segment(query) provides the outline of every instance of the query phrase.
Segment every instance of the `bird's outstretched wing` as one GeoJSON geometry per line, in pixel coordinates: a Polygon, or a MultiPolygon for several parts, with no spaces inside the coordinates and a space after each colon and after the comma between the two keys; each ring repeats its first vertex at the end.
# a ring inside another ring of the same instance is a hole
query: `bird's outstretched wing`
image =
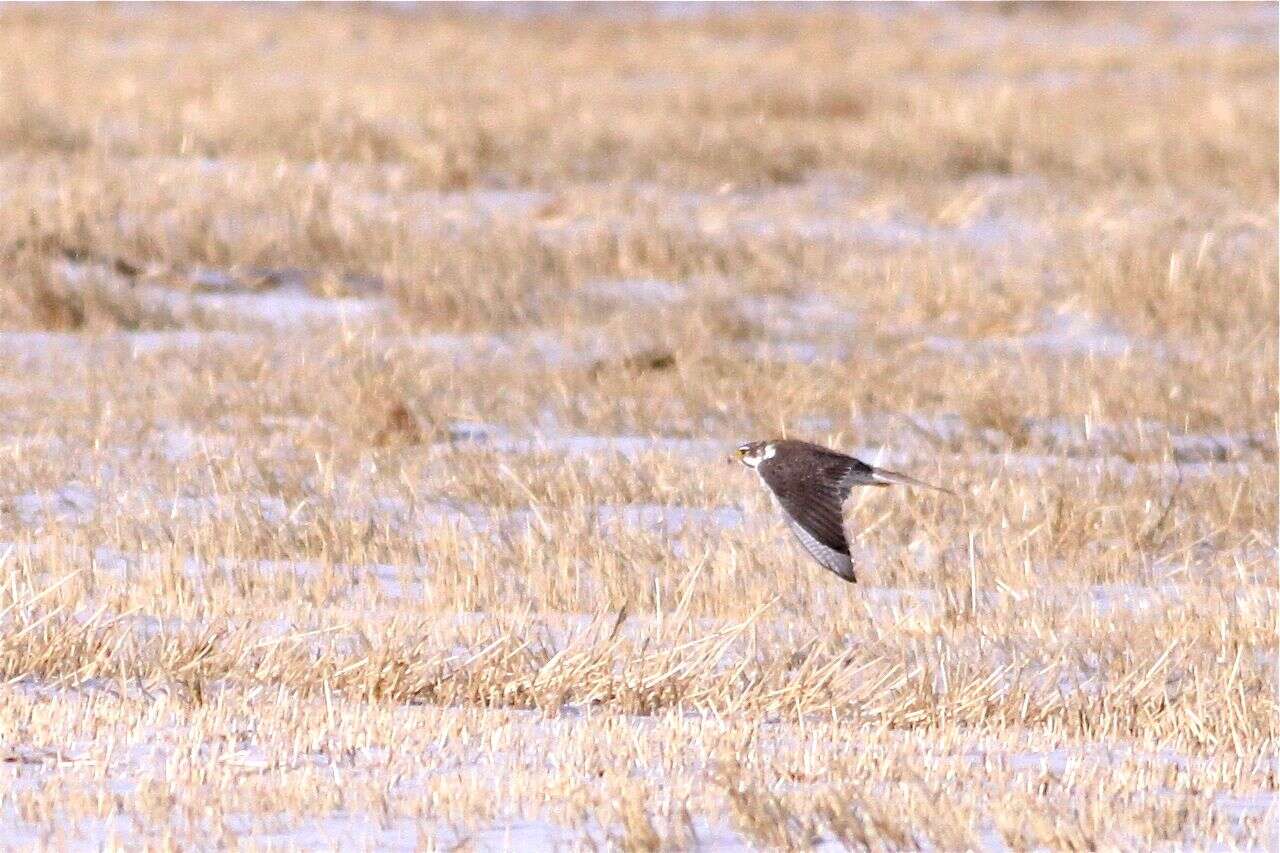
{"type": "Polygon", "coordinates": [[[850,551],[843,524],[842,505],[854,485],[874,483],[871,477],[874,469],[855,459],[826,451],[822,455],[806,454],[802,457],[780,456],[762,462],[758,469],[762,479],[777,498],[786,516],[789,525],[803,547],[820,565],[849,582],[856,582],[850,551]]]}
{"type": "Polygon", "coordinates": [[[857,580],[847,542],[842,531],[839,537],[840,541],[834,547],[818,539],[806,528],[788,514],[787,523],[799,542],[818,563],[844,580],[854,584],[857,580]]]}

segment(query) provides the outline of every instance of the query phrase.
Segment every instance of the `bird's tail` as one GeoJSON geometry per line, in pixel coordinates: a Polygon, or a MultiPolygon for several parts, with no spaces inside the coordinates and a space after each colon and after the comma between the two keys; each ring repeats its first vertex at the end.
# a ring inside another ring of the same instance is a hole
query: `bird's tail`
{"type": "Polygon", "coordinates": [[[893,485],[902,485],[927,488],[945,493],[954,496],[954,492],[948,489],[919,480],[903,474],[879,468],[873,468],[871,474],[874,485],[884,486],[893,485]]]}

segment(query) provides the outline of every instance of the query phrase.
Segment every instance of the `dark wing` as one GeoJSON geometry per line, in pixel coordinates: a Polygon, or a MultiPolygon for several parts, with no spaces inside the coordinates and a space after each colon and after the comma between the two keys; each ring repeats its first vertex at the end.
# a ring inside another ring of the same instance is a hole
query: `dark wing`
{"type": "Polygon", "coordinates": [[[788,515],[786,521],[800,543],[813,558],[822,566],[848,582],[857,582],[847,542],[843,542],[834,547],[819,540],[804,527],[788,515]]]}
{"type": "Polygon", "coordinates": [[[842,506],[854,485],[869,484],[872,469],[858,460],[820,448],[807,445],[796,452],[782,452],[762,462],[758,469],[762,478],[777,498],[793,531],[802,545],[818,563],[847,581],[855,580],[848,542],[844,531],[842,506]]]}

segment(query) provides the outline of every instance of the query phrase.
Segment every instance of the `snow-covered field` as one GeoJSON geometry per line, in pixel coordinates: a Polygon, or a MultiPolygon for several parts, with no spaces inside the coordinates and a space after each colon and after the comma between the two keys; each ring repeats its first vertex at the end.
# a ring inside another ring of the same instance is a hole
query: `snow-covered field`
{"type": "Polygon", "coordinates": [[[672,4],[611,10],[219,7],[0,8],[0,847],[22,848],[673,849],[1273,849],[1280,841],[1277,764],[1276,12],[1273,6],[707,8],[672,4]],[[740,441],[783,434],[824,442],[959,492],[858,494],[846,507],[859,584],[824,574],[794,545],[756,478],[729,458],[740,441]]]}

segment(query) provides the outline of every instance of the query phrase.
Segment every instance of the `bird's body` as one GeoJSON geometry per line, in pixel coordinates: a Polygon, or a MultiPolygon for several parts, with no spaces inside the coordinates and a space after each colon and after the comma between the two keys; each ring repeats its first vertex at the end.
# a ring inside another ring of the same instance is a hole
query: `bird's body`
{"type": "Polygon", "coordinates": [[[857,582],[843,521],[843,504],[854,486],[912,485],[946,491],[898,473],[873,467],[855,458],[809,442],[784,439],[750,442],[737,448],[742,463],[754,469],[781,506],[788,523],[803,547],[822,566],[848,582],[857,582]]]}

